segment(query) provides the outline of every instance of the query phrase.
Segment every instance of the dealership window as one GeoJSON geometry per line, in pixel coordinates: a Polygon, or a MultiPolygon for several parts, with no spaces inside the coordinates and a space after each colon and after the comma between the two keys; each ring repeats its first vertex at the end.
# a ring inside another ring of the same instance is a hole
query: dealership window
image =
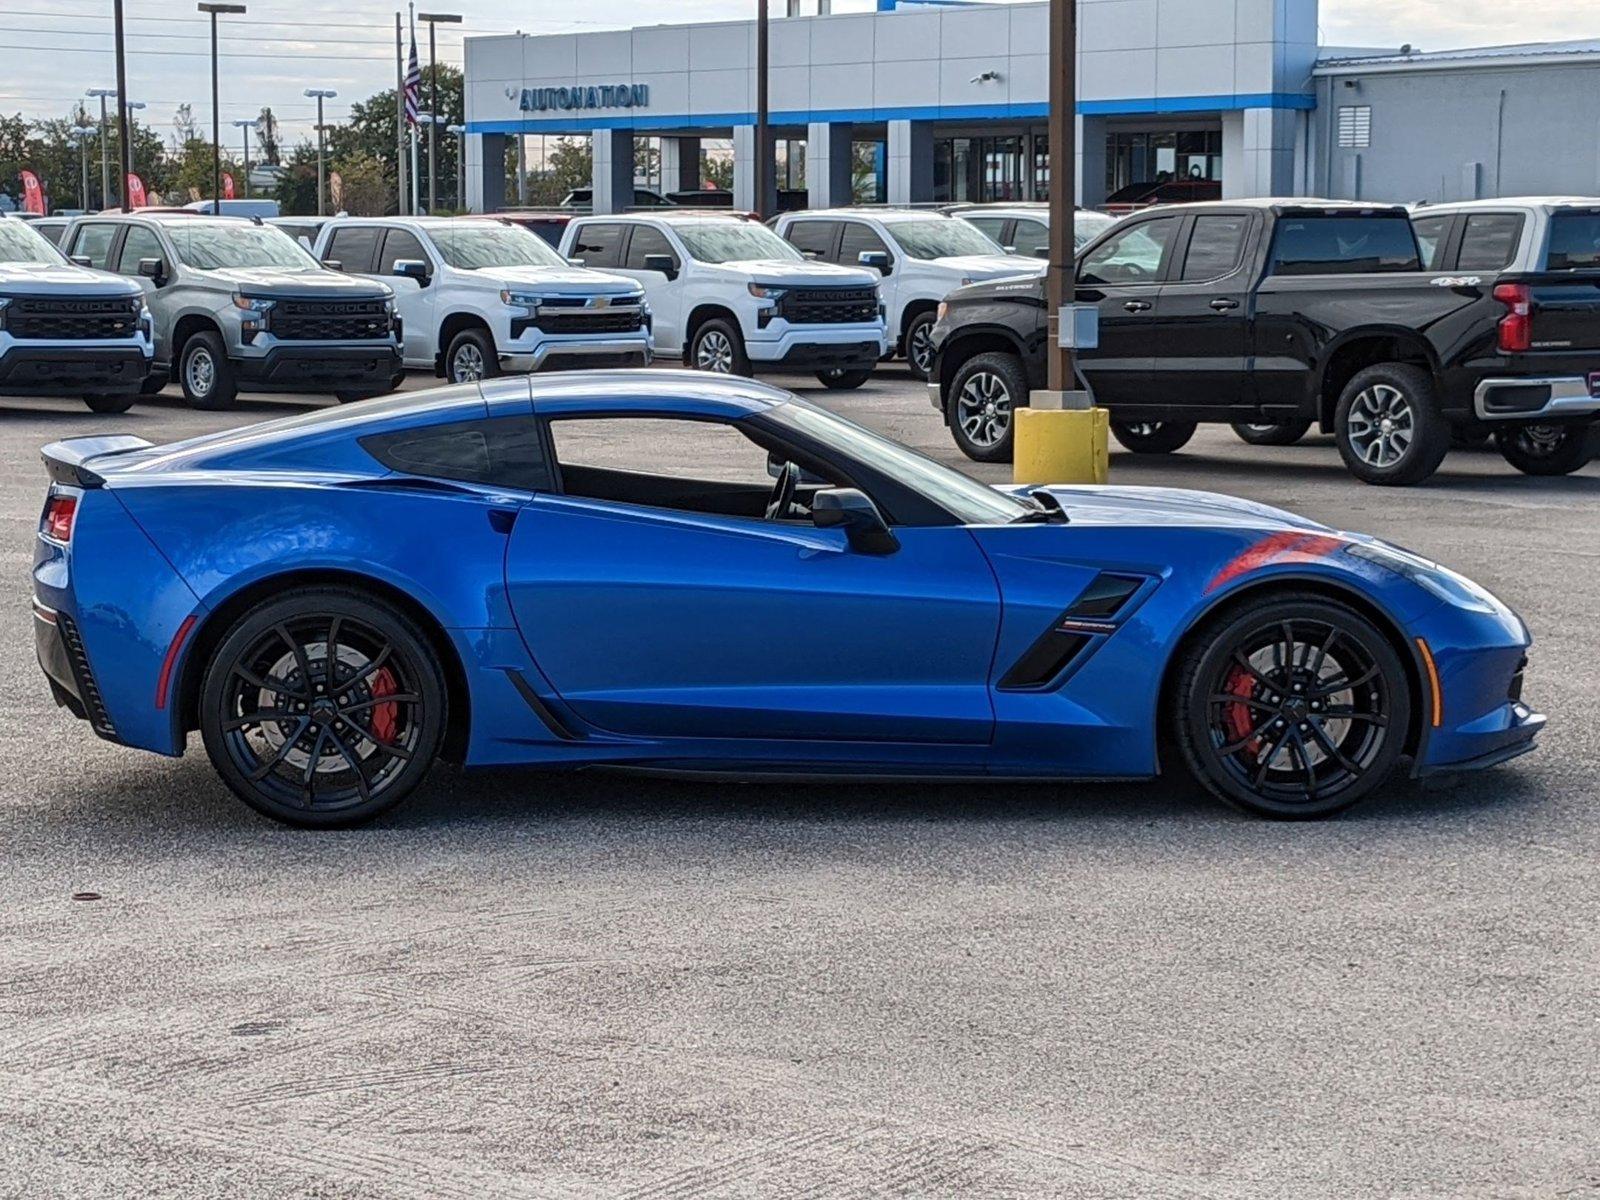
{"type": "Polygon", "coordinates": [[[933,200],[940,202],[990,202],[1013,201],[1027,198],[1023,135],[999,137],[955,137],[936,140],[934,148],[934,181],[933,200]]]}
{"type": "Polygon", "coordinates": [[[1371,122],[1371,107],[1367,105],[1339,106],[1337,116],[1337,128],[1338,144],[1340,148],[1351,149],[1369,148],[1370,144],[1371,122]]]}
{"type": "Polygon", "coordinates": [[[1130,131],[1114,130],[1107,135],[1107,193],[1113,194],[1136,184],[1173,182],[1178,180],[1217,181],[1222,178],[1222,136],[1219,128],[1208,130],[1158,131],[1130,131]]]}
{"type": "Polygon", "coordinates": [[[1515,256],[1521,236],[1523,218],[1516,214],[1473,214],[1467,218],[1457,259],[1456,269],[1497,271],[1507,267],[1515,256]]]}

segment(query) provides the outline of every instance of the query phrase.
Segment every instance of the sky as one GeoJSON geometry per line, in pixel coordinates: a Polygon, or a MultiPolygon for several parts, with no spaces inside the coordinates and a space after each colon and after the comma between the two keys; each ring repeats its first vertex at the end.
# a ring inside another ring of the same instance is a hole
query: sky
{"type": "MultiPolygon", "coordinates": [[[[394,0],[248,0],[247,15],[221,18],[221,113],[227,139],[238,138],[228,123],[253,116],[270,103],[290,143],[311,131],[316,108],[302,94],[307,87],[334,88],[340,95],[328,105],[330,122],[346,116],[350,103],[394,84],[394,0]]],[[[1600,2],[1581,0],[1320,0],[1320,40],[1325,45],[1415,46],[1421,49],[1600,36],[1600,2]]],[[[7,0],[0,9],[0,113],[22,112],[30,118],[66,116],[86,88],[115,86],[110,0],[7,0]]],[[[188,0],[127,0],[129,97],[149,105],[138,117],[168,135],[176,105],[187,100],[203,130],[211,123],[208,22],[188,0]]],[[[562,32],[743,17],[753,13],[755,0],[428,0],[425,9],[462,13],[463,26],[440,26],[440,61],[460,65],[463,34],[562,32]]],[[[873,0],[834,0],[835,12],[871,10],[873,0]]],[[[419,54],[427,61],[425,28],[419,36],[419,54]]],[[[785,0],[770,0],[773,11],[782,11],[785,0]]]]}

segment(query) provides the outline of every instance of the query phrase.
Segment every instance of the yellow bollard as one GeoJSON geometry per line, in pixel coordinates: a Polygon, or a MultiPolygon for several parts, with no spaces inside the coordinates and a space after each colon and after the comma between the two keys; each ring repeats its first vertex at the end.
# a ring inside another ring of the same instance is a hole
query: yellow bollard
{"type": "Polygon", "coordinates": [[[1109,412],[1102,408],[1076,409],[1046,409],[1022,407],[1014,410],[1014,482],[1020,484],[1041,484],[1064,483],[1098,484],[1107,482],[1109,462],[1108,451],[1109,412]]]}

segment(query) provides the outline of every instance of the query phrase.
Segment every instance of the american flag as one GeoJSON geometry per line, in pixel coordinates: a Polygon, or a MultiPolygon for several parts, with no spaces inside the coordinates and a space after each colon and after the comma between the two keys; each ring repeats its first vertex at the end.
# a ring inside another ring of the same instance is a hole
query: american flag
{"type": "Polygon", "coordinates": [[[404,110],[407,123],[413,126],[419,125],[420,99],[422,76],[420,69],[415,34],[414,23],[411,29],[410,48],[404,88],[404,110]]]}

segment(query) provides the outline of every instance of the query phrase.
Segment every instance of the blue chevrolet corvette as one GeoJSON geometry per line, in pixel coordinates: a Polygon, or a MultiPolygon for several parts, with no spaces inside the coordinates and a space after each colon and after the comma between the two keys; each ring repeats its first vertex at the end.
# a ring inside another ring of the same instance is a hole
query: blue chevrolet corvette
{"type": "Polygon", "coordinates": [[[1395,547],[1249,502],[1199,492],[1129,487],[989,488],[776,388],[695,373],[635,371],[506,378],[328,409],[159,448],[135,437],[72,438],[44,448],[50,483],[36,546],[34,611],[38,656],[55,698],[105,739],[175,757],[197,729],[216,770],[243,800],[269,817],[304,826],[349,825],[391,808],[421,783],[434,760],[567,768],[603,764],[702,772],[1139,779],[1182,765],[1210,792],[1253,813],[1293,819],[1341,811],[1397,774],[1493,765],[1530,749],[1545,720],[1520,699],[1529,633],[1517,615],[1472,581],[1395,547]]]}

